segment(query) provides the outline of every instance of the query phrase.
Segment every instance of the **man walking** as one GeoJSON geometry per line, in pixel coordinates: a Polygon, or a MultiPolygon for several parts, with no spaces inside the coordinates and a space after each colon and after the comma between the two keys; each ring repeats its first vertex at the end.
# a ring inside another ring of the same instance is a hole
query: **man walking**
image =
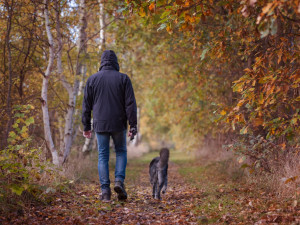
{"type": "Polygon", "coordinates": [[[115,178],[115,184],[114,189],[118,196],[118,200],[127,200],[127,194],[124,185],[125,174],[127,162],[127,147],[126,143],[127,123],[128,119],[130,127],[128,136],[133,139],[137,132],[137,110],[135,97],[130,78],[125,74],[119,73],[119,66],[116,54],[111,50],[105,50],[101,57],[101,65],[99,71],[88,78],[84,92],[82,120],[84,127],[83,137],[91,138],[91,113],[93,110],[93,129],[96,134],[98,145],[98,168],[102,194],[101,199],[108,202],[111,198],[111,194],[109,174],[109,149],[110,137],[112,137],[114,143],[116,155],[115,178]]]}

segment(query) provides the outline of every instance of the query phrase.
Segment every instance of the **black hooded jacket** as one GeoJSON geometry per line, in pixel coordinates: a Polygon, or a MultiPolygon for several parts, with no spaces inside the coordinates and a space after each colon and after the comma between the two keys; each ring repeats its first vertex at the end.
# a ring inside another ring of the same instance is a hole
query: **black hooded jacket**
{"type": "Polygon", "coordinates": [[[91,111],[93,111],[93,128],[95,132],[118,132],[127,129],[127,119],[129,122],[130,127],[136,127],[137,123],[137,110],[135,97],[130,78],[125,74],[119,73],[119,66],[116,54],[111,50],[105,50],[101,57],[101,65],[99,71],[88,78],[85,88],[84,93],[82,118],[82,122],[84,126],[84,131],[88,131],[91,130],[91,111]]]}

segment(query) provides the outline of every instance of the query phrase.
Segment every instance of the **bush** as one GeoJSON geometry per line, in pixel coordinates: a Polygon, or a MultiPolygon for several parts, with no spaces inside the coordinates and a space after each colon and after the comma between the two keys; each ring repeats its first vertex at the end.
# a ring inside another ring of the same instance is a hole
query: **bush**
{"type": "MultiPolygon", "coordinates": [[[[5,205],[8,202],[13,203],[14,199],[16,200],[25,195],[34,197],[41,193],[42,189],[39,185],[37,185],[43,173],[52,173],[52,169],[46,169],[46,163],[40,159],[41,149],[33,146],[33,141],[29,133],[30,128],[34,123],[34,118],[29,115],[34,106],[28,105],[18,105],[14,107],[14,120],[13,129],[9,134],[8,143],[7,147],[0,152],[0,203],[4,203],[4,207],[10,207],[5,205]]],[[[4,209],[1,207],[0,212],[4,209]]]]}

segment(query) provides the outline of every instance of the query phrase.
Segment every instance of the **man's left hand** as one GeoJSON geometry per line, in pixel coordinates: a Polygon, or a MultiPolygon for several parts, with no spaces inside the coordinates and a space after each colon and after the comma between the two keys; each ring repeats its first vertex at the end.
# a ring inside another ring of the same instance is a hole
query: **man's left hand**
{"type": "Polygon", "coordinates": [[[92,131],[91,130],[89,131],[83,131],[83,136],[86,138],[91,139],[92,135],[92,131]]]}

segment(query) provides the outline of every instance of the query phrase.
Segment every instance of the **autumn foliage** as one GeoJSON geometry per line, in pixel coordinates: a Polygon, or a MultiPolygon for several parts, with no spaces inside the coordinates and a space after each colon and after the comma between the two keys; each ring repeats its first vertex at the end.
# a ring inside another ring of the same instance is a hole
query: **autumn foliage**
{"type": "MultiPolygon", "coordinates": [[[[30,1],[5,0],[0,2],[0,170],[0,200],[22,196],[26,193],[45,193],[51,189],[50,178],[42,186],[40,174],[52,174],[51,164],[55,161],[57,168],[70,169],[69,157],[81,161],[88,155],[95,144],[84,139],[81,135],[81,118],[82,91],[87,77],[99,70],[101,52],[105,49],[114,49],[120,61],[121,71],[129,75],[134,86],[139,112],[139,132],[141,139],[154,149],[165,144],[185,152],[199,151],[213,143],[217,143],[216,151],[232,150],[238,157],[239,166],[254,176],[265,173],[275,175],[287,164],[298,172],[300,113],[299,24],[300,5],[299,0],[143,0],[110,1],[100,0],[60,1],[56,0],[30,1]],[[47,90],[42,97],[41,90],[47,90]],[[82,149],[88,149],[84,154],[82,149]]],[[[298,183],[298,175],[280,174],[278,181],[283,177],[290,183],[298,183]]]]}
{"type": "MultiPolygon", "coordinates": [[[[168,97],[168,103],[173,104],[172,113],[181,115],[169,123],[177,123],[181,124],[180,130],[190,130],[189,135],[214,136],[227,133],[226,137],[240,137],[242,142],[238,141],[228,147],[248,156],[253,159],[253,165],[257,165],[262,160],[267,162],[276,155],[297,154],[299,149],[299,54],[299,1],[258,1],[254,0],[246,1],[200,1],[194,0],[180,1],[155,1],[145,2],[128,0],[127,5],[129,12],[134,11],[145,21],[150,22],[160,30],[166,30],[174,46],[172,55],[168,55],[168,63],[176,53],[179,65],[177,80],[173,86],[177,93],[173,103],[172,97],[168,97]],[[257,147],[258,140],[269,144],[263,154],[257,147]]],[[[169,83],[162,88],[169,87],[169,83]]]]}

